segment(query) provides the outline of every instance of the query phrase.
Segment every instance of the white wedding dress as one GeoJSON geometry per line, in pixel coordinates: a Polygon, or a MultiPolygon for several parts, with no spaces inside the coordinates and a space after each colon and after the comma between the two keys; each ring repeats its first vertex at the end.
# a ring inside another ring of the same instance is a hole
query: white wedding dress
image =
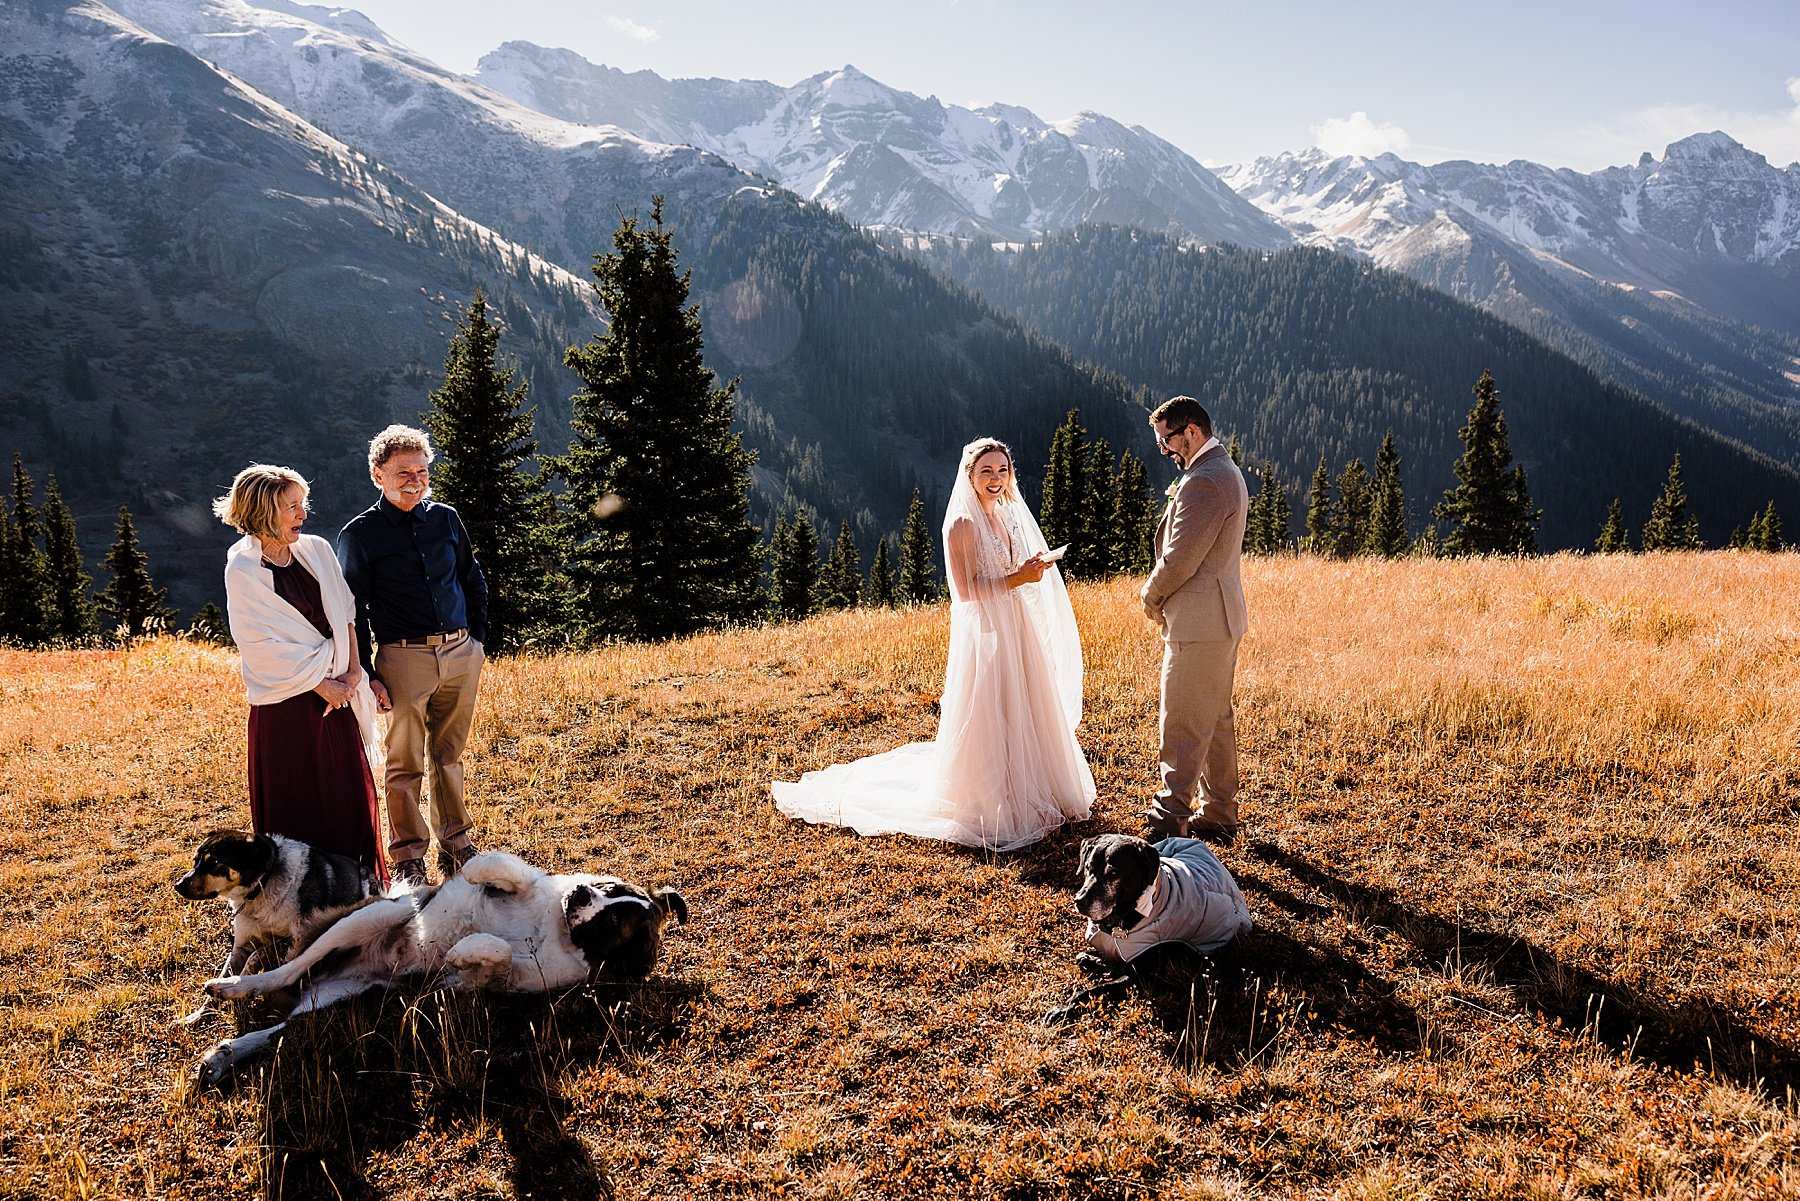
{"type": "Polygon", "coordinates": [[[942,532],[952,599],[950,643],[936,739],[805,774],[799,782],[774,782],[772,789],[778,810],[809,822],[850,827],[861,834],[900,833],[1005,851],[1030,844],[1065,822],[1089,817],[1096,785],[1073,732],[1081,717],[1082,659],[1073,613],[1059,571],[1052,565],[1040,582],[1008,589],[1004,577],[1028,557],[1048,547],[1024,503],[999,504],[1004,536],[988,522],[965,475],[960,472],[942,532]]]}

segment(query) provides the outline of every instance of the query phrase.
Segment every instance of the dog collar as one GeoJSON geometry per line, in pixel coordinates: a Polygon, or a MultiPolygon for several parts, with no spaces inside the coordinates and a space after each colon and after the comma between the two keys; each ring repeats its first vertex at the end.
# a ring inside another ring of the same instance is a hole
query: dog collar
{"type": "Polygon", "coordinates": [[[263,890],[266,882],[266,876],[259,879],[251,889],[245,894],[244,903],[248,903],[255,900],[263,890]]]}

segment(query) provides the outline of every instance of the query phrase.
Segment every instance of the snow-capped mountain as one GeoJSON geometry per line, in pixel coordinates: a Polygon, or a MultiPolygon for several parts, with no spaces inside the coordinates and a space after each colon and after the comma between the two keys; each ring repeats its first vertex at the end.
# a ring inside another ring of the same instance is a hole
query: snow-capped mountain
{"type": "MultiPolygon", "coordinates": [[[[1694,135],[1670,145],[1660,161],[1646,153],[1637,164],[1587,174],[1520,161],[1497,167],[1458,160],[1425,167],[1393,156],[1334,158],[1317,149],[1258,160],[1221,171],[1224,182],[1308,241],[1366,256],[1376,263],[1426,277],[1440,273],[1443,258],[1466,258],[1470,248],[1494,239],[1522,249],[1541,264],[1629,289],[1681,297],[1706,310],[1800,332],[1800,310],[1774,312],[1721,286],[1720,270],[1736,285],[1736,268],[1800,263],[1800,164],[1779,169],[1721,132],[1694,135]]],[[[1468,300],[1487,301],[1470,279],[1454,291],[1468,300]]]]}
{"type": "Polygon", "coordinates": [[[1185,153],[1142,127],[1130,127],[1091,111],[1053,123],[1017,106],[958,107],[891,88],[850,66],[814,75],[787,89],[761,81],[665,80],[650,72],[626,73],[590,62],[576,54],[514,40],[481,59],[477,79],[533,109],[584,124],[617,126],[658,141],[697,145],[840,213],[855,224],[1007,240],[1026,240],[1086,222],[1131,224],[1185,238],[1268,249],[1290,244],[1291,237],[1185,153]]]}
{"type": "Polygon", "coordinates": [[[520,361],[554,372],[572,331],[602,320],[589,288],[574,276],[452,211],[414,184],[97,2],[0,7],[0,162],[6,163],[0,197],[0,325],[13,332],[0,351],[0,439],[59,480],[84,515],[83,537],[102,547],[118,503],[130,500],[144,544],[179,604],[190,609],[218,589],[217,554],[227,533],[207,509],[221,482],[244,463],[279,456],[315,480],[322,519],[347,517],[362,501],[367,482],[353,431],[419,412],[419,374],[441,364],[461,303],[477,283],[514,299],[495,308],[520,361]],[[30,418],[16,399],[28,393],[42,409],[30,418]]]}
{"type": "Polygon", "coordinates": [[[665,194],[671,210],[696,221],[715,209],[718,196],[765,185],[701,149],[657,143],[616,128],[576,124],[537,112],[396,44],[352,11],[274,0],[111,0],[113,9],[227,71],[320,128],[404,174],[462,213],[580,271],[593,252],[607,244],[620,212],[641,209],[652,194],[665,194]]]}
{"type": "Polygon", "coordinates": [[[1517,160],[1502,167],[1457,161],[1425,166],[1394,157],[1333,157],[1316,148],[1223,169],[1222,179],[1308,242],[1361,256],[1491,310],[1681,414],[1736,438],[1790,465],[1800,464],[1800,164],[1779,168],[1720,132],[1675,141],[1660,160],[1646,153],[1636,164],[1586,174],[1517,160]]]}

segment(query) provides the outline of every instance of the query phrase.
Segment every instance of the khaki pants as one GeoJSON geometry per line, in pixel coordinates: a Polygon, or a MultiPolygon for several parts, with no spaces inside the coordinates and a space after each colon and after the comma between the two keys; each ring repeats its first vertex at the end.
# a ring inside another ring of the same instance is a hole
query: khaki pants
{"type": "Polygon", "coordinates": [[[1184,834],[1191,829],[1236,827],[1238,820],[1239,775],[1232,703],[1232,693],[1239,640],[1165,642],[1161,684],[1160,741],[1161,787],[1148,812],[1148,825],[1157,834],[1184,834]]]}
{"type": "Polygon", "coordinates": [[[465,803],[462,758],[471,728],[484,654],[480,644],[468,636],[443,646],[379,645],[374,660],[375,672],[388,690],[392,706],[385,741],[387,759],[384,790],[389,830],[388,854],[390,862],[423,856],[434,836],[441,849],[459,848],[470,842],[471,820],[465,803]],[[421,798],[427,761],[431,770],[429,828],[421,813],[421,798]]]}

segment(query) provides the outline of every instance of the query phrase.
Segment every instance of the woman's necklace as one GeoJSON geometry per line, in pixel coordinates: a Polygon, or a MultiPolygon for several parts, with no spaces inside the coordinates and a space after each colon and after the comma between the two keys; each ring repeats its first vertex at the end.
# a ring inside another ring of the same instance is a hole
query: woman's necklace
{"type": "Polygon", "coordinates": [[[262,558],[273,566],[284,567],[291,565],[293,561],[293,551],[291,546],[282,545],[282,557],[278,558],[270,551],[268,543],[262,543],[262,558]]]}

